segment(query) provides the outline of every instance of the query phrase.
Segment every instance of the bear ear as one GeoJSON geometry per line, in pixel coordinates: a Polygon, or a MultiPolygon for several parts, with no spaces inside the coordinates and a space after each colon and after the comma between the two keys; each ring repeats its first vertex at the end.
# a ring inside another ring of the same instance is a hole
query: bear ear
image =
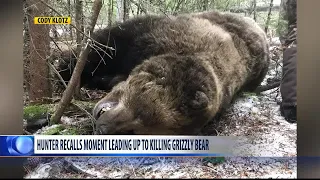
{"type": "Polygon", "coordinates": [[[204,92],[200,91],[196,91],[195,95],[194,96],[193,100],[191,100],[190,104],[192,108],[192,109],[197,110],[201,110],[207,107],[209,103],[209,99],[207,95],[204,92]]]}

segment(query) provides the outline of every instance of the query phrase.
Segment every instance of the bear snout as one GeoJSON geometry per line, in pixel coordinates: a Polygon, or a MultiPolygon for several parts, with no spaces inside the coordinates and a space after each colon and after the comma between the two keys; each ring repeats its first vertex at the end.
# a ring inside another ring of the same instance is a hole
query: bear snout
{"type": "Polygon", "coordinates": [[[134,134],[134,129],[136,124],[134,120],[134,116],[132,112],[122,104],[118,102],[106,101],[105,102],[101,101],[102,102],[97,103],[93,111],[94,117],[96,120],[95,124],[96,128],[95,133],[96,135],[117,134],[134,134]]]}

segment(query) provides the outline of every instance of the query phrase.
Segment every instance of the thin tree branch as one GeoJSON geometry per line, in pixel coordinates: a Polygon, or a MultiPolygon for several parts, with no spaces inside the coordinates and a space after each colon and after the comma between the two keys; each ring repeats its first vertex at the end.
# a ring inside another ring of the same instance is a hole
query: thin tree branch
{"type": "Polygon", "coordinates": [[[49,66],[55,73],[57,75],[59,79],[63,84],[66,89],[67,87],[67,85],[64,80],[61,76],[60,74],[53,65],[49,62],[47,62],[49,66]]]}
{"type": "MultiPolygon", "coordinates": [[[[108,49],[115,50],[111,47],[109,47],[98,42],[92,38],[90,37],[86,34],[80,30],[72,23],[70,23],[70,25],[82,34],[87,38],[91,39],[93,42],[98,44],[102,46],[107,48],[108,49]]],[[[42,0],[39,0],[53,11],[60,16],[64,16],[56,10],[51,6],[42,0]]]]}
{"type": "MultiPolygon", "coordinates": [[[[81,51],[79,59],[76,64],[70,80],[65,91],[64,92],[62,97],[59,103],[56,111],[51,118],[51,123],[60,123],[63,113],[67,105],[69,105],[71,101],[74,94],[74,90],[75,90],[77,83],[80,78],[82,72],[86,63],[86,57],[88,56],[89,52],[89,44],[92,40],[87,36],[85,36],[82,41],[82,44],[85,44],[81,51]]],[[[90,19],[90,23],[88,27],[87,29],[86,27],[86,34],[90,35],[93,31],[99,15],[102,5],[102,0],[95,0],[93,6],[92,11],[93,13],[90,19]]]]}
{"type": "Polygon", "coordinates": [[[75,106],[88,115],[91,120],[92,128],[93,128],[93,132],[95,132],[95,128],[94,123],[95,125],[95,119],[90,113],[75,102],[70,103],[75,106]]]}

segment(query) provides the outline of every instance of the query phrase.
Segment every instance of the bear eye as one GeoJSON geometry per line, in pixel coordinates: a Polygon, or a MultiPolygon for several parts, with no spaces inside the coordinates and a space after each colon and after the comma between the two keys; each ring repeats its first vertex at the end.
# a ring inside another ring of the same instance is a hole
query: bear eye
{"type": "Polygon", "coordinates": [[[99,117],[104,113],[110,109],[112,108],[102,108],[98,114],[99,117]]]}
{"type": "Polygon", "coordinates": [[[101,104],[100,110],[98,109],[96,117],[98,119],[101,115],[115,107],[118,103],[116,102],[108,102],[101,104]]]}

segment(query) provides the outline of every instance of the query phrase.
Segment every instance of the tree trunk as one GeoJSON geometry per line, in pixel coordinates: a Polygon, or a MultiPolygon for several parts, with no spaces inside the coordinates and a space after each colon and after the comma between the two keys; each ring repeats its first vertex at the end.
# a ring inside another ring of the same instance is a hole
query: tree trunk
{"type": "Polygon", "coordinates": [[[116,0],[117,4],[117,21],[119,22],[123,22],[123,11],[124,13],[123,7],[123,3],[124,5],[123,0],[116,0]]]}
{"type": "MultiPolygon", "coordinates": [[[[76,28],[81,31],[83,32],[84,31],[83,18],[83,1],[81,0],[76,0],[76,11],[75,18],[76,28]]],[[[83,37],[81,32],[77,31],[76,34],[77,50],[76,48],[77,57],[79,57],[81,49],[81,42],[83,37]]]]}
{"type": "MultiPolygon", "coordinates": [[[[135,15],[139,15],[140,13],[140,6],[137,6],[137,14],[135,15]]],[[[138,4],[140,4],[140,0],[138,0],[138,4]]]]}
{"type": "Polygon", "coordinates": [[[285,19],[285,15],[284,4],[285,0],[281,0],[279,12],[277,25],[277,31],[279,34],[279,38],[282,45],[284,44],[284,34],[286,34],[282,31],[280,31],[281,24],[279,23],[282,23],[281,20],[285,19]]]}
{"type": "Polygon", "coordinates": [[[27,0],[28,4],[31,9],[30,11],[29,24],[30,45],[29,48],[29,63],[30,61],[29,68],[30,82],[28,91],[29,95],[30,101],[37,102],[45,97],[48,98],[52,97],[51,86],[49,79],[49,73],[50,75],[49,67],[47,63],[47,59],[49,55],[50,50],[50,46],[49,25],[42,25],[34,24],[33,19],[37,16],[46,16],[45,14],[47,11],[45,6],[38,0],[27,0]]]}
{"type": "MultiPolygon", "coordinates": [[[[76,53],[78,58],[80,56],[81,48],[82,35],[81,32],[77,31],[79,30],[83,32],[84,31],[83,20],[83,4],[82,0],[76,0],[76,26],[78,30],[77,29],[76,38],[77,46],[76,53]]],[[[75,96],[78,100],[79,99],[81,98],[80,87],[80,77],[79,79],[76,86],[75,91],[75,96]]],[[[76,62],[70,62],[72,67],[74,67],[76,62]]]]}
{"type": "Polygon", "coordinates": [[[297,0],[287,0],[286,3],[286,15],[288,22],[288,31],[290,32],[296,27],[297,15],[297,0]]]}
{"type": "MultiPolygon", "coordinates": [[[[30,81],[29,66],[30,62],[30,58],[28,58],[29,54],[30,46],[30,38],[29,27],[29,23],[28,19],[31,18],[27,16],[28,12],[26,13],[24,13],[24,18],[23,23],[24,27],[23,32],[23,41],[24,43],[23,50],[24,72],[24,91],[27,93],[30,87],[29,85],[30,81]]],[[[23,2],[24,8],[25,8],[29,7],[28,2],[24,1],[23,2]]]]}
{"type": "Polygon", "coordinates": [[[108,26],[111,26],[112,25],[113,13],[113,0],[109,0],[108,7],[108,26]]]}
{"type": "Polygon", "coordinates": [[[269,32],[268,31],[269,23],[270,23],[271,15],[273,4],[273,0],[270,0],[270,5],[268,14],[267,19],[265,26],[265,33],[269,32]]]}
{"type": "MultiPolygon", "coordinates": [[[[68,16],[71,17],[72,8],[71,10],[72,7],[71,4],[71,0],[69,0],[67,1],[68,5],[68,16]]],[[[73,29],[71,25],[69,25],[70,36],[72,43],[73,41],[73,33],[72,29],[73,29]]]]}
{"type": "Polygon", "coordinates": [[[253,17],[254,21],[257,21],[257,17],[256,14],[257,16],[256,8],[256,4],[257,4],[256,0],[253,0],[253,17]]]}
{"type": "MultiPolygon", "coordinates": [[[[56,111],[53,115],[51,119],[51,123],[60,123],[61,119],[61,115],[62,116],[65,109],[70,103],[77,83],[80,78],[81,74],[86,63],[86,59],[89,53],[90,45],[89,47],[89,42],[90,42],[86,36],[84,36],[84,37],[81,44],[83,48],[82,48],[79,59],[78,60],[70,80],[66,89],[64,92],[62,97],[59,103],[56,111]]],[[[102,0],[95,0],[93,6],[92,11],[93,13],[90,19],[90,22],[88,28],[86,28],[86,32],[84,32],[88,35],[92,34],[99,15],[102,5],[102,0]]]]}
{"type": "Polygon", "coordinates": [[[285,38],[284,46],[286,47],[290,46],[290,44],[294,43],[295,45],[297,38],[297,10],[296,12],[297,4],[297,0],[287,0],[285,6],[286,18],[288,22],[287,33],[287,34],[285,38]]]}
{"type": "Polygon", "coordinates": [[[125,21],[129,19],[129,14],[130,4],[129,0],[123,0],[123,12],[124,10],[123,15],[123,21],[125,21]]]}

